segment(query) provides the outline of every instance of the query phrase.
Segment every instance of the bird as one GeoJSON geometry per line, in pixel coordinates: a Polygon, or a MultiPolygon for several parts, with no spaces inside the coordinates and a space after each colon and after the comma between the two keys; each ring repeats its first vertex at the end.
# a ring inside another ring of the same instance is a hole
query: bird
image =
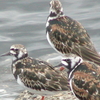
{"type": "Polygon", "coordinates": [[[99,65],[100,65],[100,56],[97,51],[87,31],[82,25],[81,23],[75,20],[70,17],[65,15],[63,9],[61,2],[58,0],[51,0],[50,4],[50,8],[49,15],[47,18],[46,25],[46,36],[49,43],[52,47],[53,48],[61,55],[64,56],[68,56],[66,57],[71,56],[71,57],[74,56],[79,56],[85,60],[88,60],[93,62],[99,65]]]}
{"type": "Polygon", "coordinates": [[[81,57],[77,56],[75,57],[63,57],[61,61],[62,64],[66,65],[65,67],[69,70],[68,72],[68,76],[69,80],[70,88],[73,94],[80,100],[100,100],[100,66],[97,64],[96,64],[93,62],[87,60],[83,60],[81,57]]]}
{"type": "Polygon", "coordinates": [[[13,56],[12,64],[11,65],[11,69],[14,76],[18,84],[25,88],[26,89],[30,92],[35,94],[37,95],[41,95],[42,97],[42,99],[40,100],[44,100],[44,96],[53,95],[57,94],[64,91],[68,91],[69,89],[68,84],[69,84],[66,77],[64,77],[61,73],[54,69],[54,66],[53,66],[45,61],[38,59],[33,58],[28,56],[28,52],[24,46],[25,45],[19,44],[15,44],[11,46],[9,52],[2,54],[1,57],[6,56],[13,56]]]}

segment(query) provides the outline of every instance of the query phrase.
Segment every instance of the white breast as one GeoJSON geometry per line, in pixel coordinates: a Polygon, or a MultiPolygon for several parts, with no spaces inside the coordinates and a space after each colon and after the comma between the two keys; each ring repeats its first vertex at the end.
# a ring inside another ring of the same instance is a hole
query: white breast
{"type": "Polygon", "coordinates": [[[47,34],[47,39],[52,48],[61,55],[63,56],[64,55],[66,54],[63,54],[57,50],[51,40],[50,39],[48,31],[47,34]]]}
{"type": "Polygon", "coordinates": [[[17,83],[22,86],[25,87],[18,74],[17,76],[17,83]]]}
{"type": "Polygon", "coordinates": [[[53,48],[55,49],[54,44],[51,42],[48,31],[47,33],[47,39],[49,43],[52,47],[53,48]]]}
{"type": "Polygon", "coordinates": [[[71,78],[69,83],[70,85],[71,90],[74,96],[76,96],[73,90],[72,83],[72,78],[71,78]]]}

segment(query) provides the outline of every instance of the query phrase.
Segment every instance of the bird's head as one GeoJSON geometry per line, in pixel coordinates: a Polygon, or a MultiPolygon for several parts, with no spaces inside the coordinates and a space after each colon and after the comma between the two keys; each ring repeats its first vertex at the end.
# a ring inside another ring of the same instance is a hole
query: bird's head
{"type": "Polygon", "coordinates": [[[77,68],[77,66],[81,64],[83,61],[83,59],[81,57],[77,56],[73,57],[63,57],[61,61],[62,64],[66,66],[66,68],[67,68],[71,71],[76,68],[77,68]]]}
{"type": "Polygon", "coordinates": [[[58,0],[52,0],[50,3],[50,15],[51,17],[58,16],[63,14],[63,8],[61,2],[58,0]]]}
{"type": "Polygon", "coordinates": [[[28,54],[26,48],[21,44],[15,44],[10,47],[10,51],[6,53],[1,55],[2,56],[12,56],[10,55],[14,56],[15,59],[20,59],[28,56],[28,54]]]}

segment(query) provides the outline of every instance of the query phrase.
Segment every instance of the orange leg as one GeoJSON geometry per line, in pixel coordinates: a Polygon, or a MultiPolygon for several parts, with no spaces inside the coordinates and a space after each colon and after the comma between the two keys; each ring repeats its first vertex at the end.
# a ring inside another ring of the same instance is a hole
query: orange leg
{"type": "Polygon", "coordinates": [[[41,100],[44,100],[44,96],[42,96],[41,100]]]}

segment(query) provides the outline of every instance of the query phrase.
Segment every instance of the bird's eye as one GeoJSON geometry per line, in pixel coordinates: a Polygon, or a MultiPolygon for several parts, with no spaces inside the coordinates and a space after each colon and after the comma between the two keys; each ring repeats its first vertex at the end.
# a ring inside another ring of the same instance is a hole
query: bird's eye
{"type": "Polygon", "coordinates": [[[15,51],[18,51],[18,49],[15,49],[15,51]]]}
{"type": "Polygon", "coordinates": [[[14,51],[14,48],[10,49],[10,50],[14,51]]]}
{"type": "Polygon", "coordinates": [[[10,50],[14,51],[18,51],[18,49],[11,48],[10,50]]]}
{"type": "Polygon", "coordinates": [[[65,60],[68,62],[70,62],[70,59],[65,60]]]}
{"type": "Polygon", "coordinates": [[[69,62],[71,60],[69,59],[64,59],[64,61],[69,62]]]}

